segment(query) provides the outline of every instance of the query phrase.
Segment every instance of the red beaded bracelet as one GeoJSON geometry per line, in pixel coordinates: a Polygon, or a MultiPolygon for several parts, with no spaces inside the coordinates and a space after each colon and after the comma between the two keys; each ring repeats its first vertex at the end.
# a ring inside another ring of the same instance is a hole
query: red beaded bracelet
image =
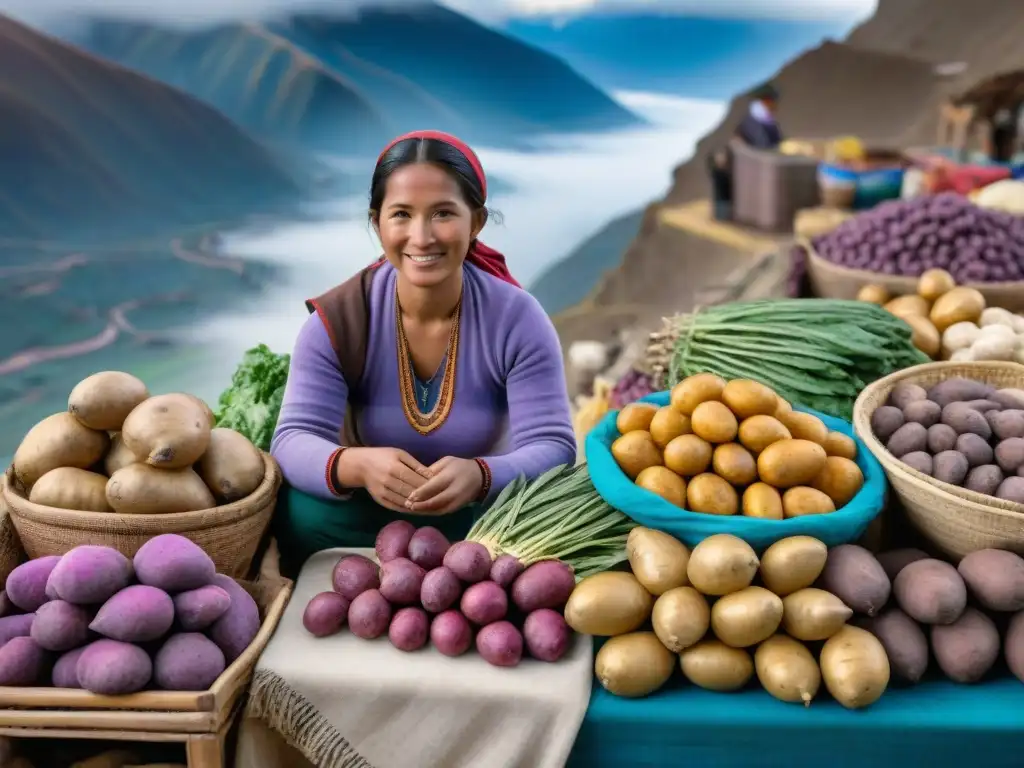
{"type": "Polygon", "coordinates": [[[483,484],[479,495],[476,501],[482,501],[486,499],[490,492],[492,484],[492,476],[490,468],[486,461],[480,458],[473,459],[480,468],[483,478],[483,484]]]}
{"type": "Polygon", "coordinates": [[[335,483],[336,471],[337,462],[341,454],[346,450],[347,446],[343,446],[334,451],[328,459],[325,472],[325,479],[328,490],[335,496],[344,496],[346,493],[338,489],[335,483]]]}

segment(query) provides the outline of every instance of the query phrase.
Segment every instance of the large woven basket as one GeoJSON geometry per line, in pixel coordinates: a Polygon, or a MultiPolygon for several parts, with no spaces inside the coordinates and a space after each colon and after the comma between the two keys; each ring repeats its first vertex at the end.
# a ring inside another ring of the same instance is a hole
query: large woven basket
{"type": "MultiPolygon", "coordinates": [[[[918,279],[914,277],[891,275],[839,266],[828,261],[819,255],[809,241],[801,240],[799,244],[806,250],[808,278],[814,295],[821,298],[838,299],[855,299],[860,289],[866,285],[873,284],[884,286],[894,296],[916,293],[918,279]]],[[[988,306],[1002,307],[1013,312],[1024,312],[1024,281],[994,283],[968,284],[971,288],[976,288],[985,298],[988,306]]]]}
{"type": "Polygon", "coordinates": [[[1024,555],[1024,505],[1002,500],[939,481],[906,465],[894,457],[873,434],[870,421],[875,410],[885,404],[894,386],[904,382],[918,384],[926,388],[953,377],[971,378],[1001,388],[1024,388],[1024,365],[1005,362],[935,362],[912,367],[889,375],[866,387],[855,402],[853,416],[853,429],[882,465],[895,492],[901,501],[909,520],[923,535],[944,552],[957,558],[979,549],[992,548],[1007,549],[1024,555]]]}
{"type": "Polygon", "coordinates": [[[107,512],[86,512],[53,508],[30,502],[14,488],[10,467],[3,480],[2,497],[25,551],[30,558],[63,554],[80,544],[99,544],[114,547],[130,558],[149,539],[159,534],[174,533],[187,537],[204,549],[214,561],[219,572],[237,578],[245,578],[272,516],[282,479],[277,461],[263,453],[266,469],[262,483],[250,496],[229,504],[205,510],[168,514],[130,515],[107,512]]]}

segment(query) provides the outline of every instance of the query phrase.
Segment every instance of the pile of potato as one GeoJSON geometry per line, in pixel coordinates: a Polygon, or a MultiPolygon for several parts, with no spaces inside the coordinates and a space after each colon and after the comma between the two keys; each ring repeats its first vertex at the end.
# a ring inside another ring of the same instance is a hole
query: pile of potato
{"type": "Polygon", "coordinates": [[[748,543],[726,533],[708,537],[691,550],[665,533],[637,527],[630,535],[627,547],[631,572],[605,572],[580,581],[565,607],[565,620],[575,631],[609,638],[595,657],[595,673],[602,686],[615,695],[640,698],[658,690],[672,678],[677,662],[685,679],[705,689],[722,692],[741,690],[755,676],[767,692],[782,701],[809,705],[823,682],[831,695],[846,708],[863,708],[880,698],[889,683],[889,664],[882,644],[869,632],[846,623],[854,611],[829,588],[814,583],[827,578],[831,556],[824,543],[807,536],[787,537],[770,546],[759,559],[748,543]],[[823,642],[818,660],[806,644],[823,642]],[[653,631],[643,629],[649,620],[653,631]]]}
{"type": "Polygon", "coordinates": [[[907,683],[918,683],[929,668],[930,655],[946,678],[959,683],[973,683],[982,679],[994,666],[1000,655],[1000,631],[991,614],[1007,627],[1003,643],[1006,661],[1013,674],[1024,682],[1024,559],[1011,552],[991,549],[977,551],[963,558],[957,567],[915,549],[896,549],[875,556],[861,547],[846,545],[830,551],[824,586],[834,588],[837,595],[860,615],[854,622],[876,636],[885,649],[894,675],[907,683]]]}
{"type": "Polygon", "coordinates": [[[213,411],[199,398],[186,394],[151,395],[142,381],[127,373],[107,370],[87,377],[72,389],[67,411],[51,415],[29,429],[13,457],[14,486],[32,502],[59,509],[130,514],[158,514],[203,510],[244,498],[258,487],[266,474],[263,456],[247,438],[233,430],[215,427],[213,411]]]}
{"type": "Polygon", "coordinates": [[[684,509],[715,515],[742,515],[775,520],[836,511],[850,501],[864,484],[863,474],[855,461],[857,445],[849,436],[828,429],[820,418],[796,411],[770,388],[753,380],[737,379],[728,382],[707,372],[685,378],[672,389],[670,404],[661,408],[644,402],[626,405],[617,416],[618,437],[610,449],[622,471],[639,486],[684,509]]]}
{"type": "Polygon", "coordinates": [[[79,688],[103,695],[124,695],[152,687],[166,690],[203,691],[253,642],[262,622],[256,601],[234,580],[217,572],[212,559],[189,538],[166,533],[148,540],[130,560],[114,548],[84,544],[61,556],[48,556],[30,560],[12,570],[0,595],[0,686],[51,685],[64,688],[79,688]]]}
{"type": "Polygon", "coordinates": [[[927,390],[918,385],[904,382],[895,386],[886,404],[876,409],[871,417],[872,431],[891,454],[907,465],[940,481],[1012,502],[1024,503],[1024,389],[1007,388],[999,389],[979,381],[958,377],[945,380],[927,390]]]}

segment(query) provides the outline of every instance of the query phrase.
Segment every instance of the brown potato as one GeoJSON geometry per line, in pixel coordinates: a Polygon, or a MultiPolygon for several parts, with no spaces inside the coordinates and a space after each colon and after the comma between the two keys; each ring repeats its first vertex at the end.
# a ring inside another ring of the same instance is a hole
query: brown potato
{"type": "Polygon", "coordinates": [[[785,518],[790,518],[816,514],[823,514],[834,512],[836,508],[831,499],[825,493],[810,487],[798,486],[787,489],[782,496],[783,509],[785,518]]]}
{"type": "Polygon", "coordinates": [[[886,445],[888,451],[897,458],[901,458],[907,454],[924,450],[927,446],[927,430],[923,425],[915,423],[905,423],[890,437],[886,445]]]}
{"type": "Polygon", "coordinates": [[[895,385],[889,396],[887,405],[895,407],[902,411],[912,402],[922,401],[927,399],[927,391],[919,385],[908,382],[901,382],[895,385]]]}
{"type": "Polygon", "coordinates": [[[783,603],[781,598],[762,587],[752,586],[717,599],[711,609],[711,627],[716,637],[727,645],[736,648],[745,648],[753,646],[770,637],[779,627],[783,617],[783,603]]]}
{"type": "Polygon", "coordinates": [[[1013,612],[1024,610],[1024,559],[1015,553],[997,549],[981,549],[966,555],[960,562],[957,569],[974,598],[986,609],[1002,612],[1013,612]]]}
{"type": "Polygon", "coordinates": [[[885,286],[877,284],[869,284],[862,287],[857,293],[856,300],[880,305],[884,305],[892,299],[891,294],[885,286]]]}
{"type": "Polygon", "coordinates": [[[714,450],[712,464],[714,472],[731,484],[737,486],[746,486],[753,482],[757,479],[757,469],[754,457],[742,446],[736,443],[726,443],[717,446],[714,450]]]}
{"type": "Polygon", "coordinates": [[[616,427],[619,433],[623,435],[632,431],[649,431],[653,419],[659,408],[651,403],[630,403],[623,407],[619,412],[616,418],[616,427]]]}
{"type": "Polygon", "coordinates": [[[181,394],[167,394],[147,398],[125,417],[121,433],[123,441],[139,460],[161,469],[184,469],[192,466],[203,454],[209,445],[211,430],[207,414],[199,405],[193,396],[181,394]]]}
{"type": "Polygon", "coordinates": [[[928,640],[920,625],[895,606],[887,609],[877,617],[871,618],[864,617],[857,620],[856,624],[869,631],[880,641],[885,650],[893,673],[907,682],[918,683],[927,671],[929,660],[929,651],[928,640]]]}
{"type": "Polygon", "coordinates": [[[952,450],[941,452],[934,457],[932,474],[937,480],[959,486],[963,484],[969,471],[969,461],[965,456],[957,451],[952,450]]]}
{"type": "Polygon", "coordinates": [[[864,477],[862,471],[856,463],[849,459],[838,457],[827,457],[823,468],[810,485],[814,488],[826,494],[832,501],[836,508],[841,508],[851,501],[860,490],[864,482],[864,477]]]}
{"type": "Polygon", "coordinates": [[[104,371],[92,375],[79,382],[71,391],[68,402],[68,411],[78,419],[84,426],[101,431],[119,431],[128,414],[138,405],[149,397],[149,392],[145,384],[138,378],[128,373],[117,371],[104,371]]]}
{"type": "Polygon", "coordinates": [[[709,373],[700,373],[686,378],[675,385],[672,389],[670,395],[670,405],[684,415],[691,416],[698,405],[706,401],[719,400],[726,383],[724,379],[709,373]]]}
{"type": "Polygon", "coordinates": [[[692,478],[687,487],[687,508],[696,512],[719,515],[734,515],[738,512],[739,501],[737,492],[726,480],[713,473],[704,473],[692,478]]]}
{"type": "Polygon", "coordinates": [[[904,425],[905,419],[901,409],[894,406],[886,405],[878,408],[872,413],[871,420],[872,431],[879,441],[885,443],[904,425]]]}
{"type": "Polygon", "coordinates": [[[87,428],[68,412],[62,412],[46,417],[29,430],[16,450],[13,460],[13,472],[15,480],[27,492],[38,479],[50,471],[59,467],[72,467],[87,470],[101,460],[109,445],[108,433],[87,428]]]}
{"type": "Polygon", "coordinates": [[[728,382],[723,389],[721,398],[723,403],[728,406],[739,420],[747,419],[754,416],[761,415],[772,416],[778,407],[778,397],[772,389],[761,383],[750,379],[737,379],[728,382]]]}
{"type": "Polygon", "coordinates": [[[656,445],[663,450],[672,440],[682,435],[688,434],[692,431],[690,425],[690,418],[680,413],[669,405],[658,409],[651,422],[649,431],[656,445]]]}
{"type": "Polygon", "coordinates": [[[117,472],[107,481],[106,496],[109,504],[116,512],[124,514],[165,514],[209,509],[217,506],[214,497],[198,475],[190,468],[175,470],[158,469],[147,464],[138,463],[128,465],[117,472]]]}
{"type": "MultiPolygon", "coordinates": [[[[949,404],[942,408],[941,419],[942,423],[949,425],[960,435],[967,433],[973,433],[986,440],[991,438],[993,430],[984,414],[972,408],[965,403],[959,402],[949,404]]],[[[993,412],[999,415],[1004,414],[993,412]]]]}
{"type": "Polygon", "coordinates": [[[798,411],[793,411],[782,416],[780,420],[796,440],[801,438],[823,446],[828,436],[828,430],[822,420],[811,414],[798,411]]]}
{"type": "Polygon", "coordinates": [[[763,583],[769,590],[783,598],[797,591],[811,586],[820,575],[826,562],[828,549],[824,543],[812,537],[799,535],[780,539],[766,549],[761,558],[760,573],[763,583]]]}
{"type": "Polygon", "coordinates": [[[756,415],[745,419],[740,423],[738,431],[738,439],[743,446],[756,455],[762,451],[769,445],[780,440],[793,438],[791,432],[784,426],[780,420],[772,416],[764,415],[756,415]]]}
{"type": "Polygon", "coordinates": [[[900,548],[879,553],[876,557],[889,579],[893,581],[901,570],[907,565],[918,560],[926,559],[930,556],[920,549],[912,548],[900,548]]]}
{"type": "Polygon", "coordinates": [[[691,683],[707,690],[719,692],[731,692],[744,687],[754,675],[754,665],[750,655],[746,650],[733,648],[715,639],[705,639],[686,649],[680,655],[680,664],[683,674],[691,683]]]}
{"type": "Polygon", "coordinates": [[[957,432],[947,425],[939,423],[928,428],[926,450],[933,455],[937,455],[945,451],[954,450],[958,437],[957,432]]]}
{"type": "Polygon", "coordinates": [[[919,315],[910,314],[900,317],[912,329],[911,342],[920,352],[934,359],[938,357],[941,350],[941,334],[929,318],[919,315]]]}
{"type": "Polygon", "coordinates": [[[661,497],[670,503],[684,509],[686,502],[686,484],[683,478],[665,466],[653,466],[642,470],[635,480],[636,485],[661,497]]]}
{"type": "Polygon", "coordinates": [[[663,463],[661,453],[648,432],[640,431],[632,431],[618,437],[612,444],[610,449],[613,457],[620,468],[631,480],[635,480],[643,470],[663,463]]]}
{"type": "Polygon", "coordinates": [[[904,417],[907,422],[913,422],[918,423],[927,428],[939,423],[943,409],[937,404],[929,400],[919,400],[908,404],[903,410],[904,417]]]}
{"type": "Polygon", "coordinates": [[[986,306],[985,297],[976,289],[961,286],[952,289],[938,298],[931,307],[929,314],[929,318],[940,334],[948,328],[958,322],[970,322],[977,323],[986,306]]]}
{"type": "Polygon", "coordinates": [[[946,625],[931,626],[931,646],[938,665],[949,679],[964,684],[977,682],[991,669],[998,657],[1000,648],[1000,638],[997,628],[990,618],[975,608],[967,607],[956,622],[946,625]]]}
{"type": "Polygon", "coordinates": [[[897,317],[904,318],[909,315],[928,316],[932,304],[921,297],[913,294],[907,294],[909,295],[899,296],[886,303],[883,308],[897,317]]]}
{"type": "Polygon", "coordinates": [[[857,455],[857,445],[854,439],[840,432],[830,430],[823,445],[828,456],[836,456],[852,460],[855,460],[857,455]]]}
{"type": "Polygon", "coordinates": [[[227,504],[246,498],[260,486],[265,476],[266,466],[262,453],[243,435],[232,429],[220,427],[212,429],[209,447],[194,467],[219,504],[227,504]]]}
{"type": "Polygon", "coordinates": [[[711,444],[694,434],[687,434],[673,439],[666,447],[664,453],[664,465],[681,476],[692,477],[706,471],[711,463],[713,451],[711,444]]]}
{"type": "Polygon", "coordinates": [[[30,502],[58,509],[101,512],[113,511],[106,498],[106,490],[107,478],[103,475],[74,467],[58,467],[44,474],[33,486],[29,495],[30,502]]]}
{"type": "Polygon", "coordinates": [[[738,431],[738,422],[736,417],[726,405],[717,401],[708,401],[698,405],[694,410],[691,419],[691,428],[695,434],[713,444],[732,442],[736,438],[738,431]]]}
{"type": "Polygon", "coordinates": [[[792,593],[783,599],[783,629],[792,637],[802,641],[819,641],[826,640],[841,629],[849,618],[853,616],[853,611],[834,595],[821,589],[805,588],[792,593]]]}
{"type": "Polygon", "coordinates": [[[848,624],[825,642],[820,653],[820,664],[823,680],[828,691],[839,704],[850,709],[858,709],[868,706],[876,701],[884,694],[890,679],[890,666],[883,646],[870,632],[848,624]]]}
{"type": "Polygon", "coordinates": [[[1002,471],[997,465],[987,464],[971,469],[964,482],[964,488],[986,495],[994,495],[1005,478],[1002,471]]]}
{"type": "Polygon", "coordinates": [[[844,603],[858,613],[874,616],[884,608],[889,599],[892,588],[890,581],[881,565],[872,553],[859,545],[845,544],[830,549],[823,571],[818,583],[821,588],[835,595],[844,603]]]}
{"type": "Polygon", "coordinates": [[[765,519],[784,520],[784,512],[781,494],[774,487],[762,482],[756,482],[746,488],[743,494],[741,507],[743,516],[765,519]]]}
{"type": "Polygon", "coordinates": [[[808,484],[819,474],[824,467],[827,456],[824,449],[817,443],[800,439],[784,439],[771,444],[759,454],[757,462],[759,476],[761,480],[777,488],[788,488],[808,484]]]}
{"type": "Polygon", "coordinates": [[[962,616],[967,603],[967,590],[963,579],[953,566],[943,561],[930,558],[908,564],[900,572],[893,584],[893,593],[897,603],[910,617],[923,624],[951,624],[962,616]]]}

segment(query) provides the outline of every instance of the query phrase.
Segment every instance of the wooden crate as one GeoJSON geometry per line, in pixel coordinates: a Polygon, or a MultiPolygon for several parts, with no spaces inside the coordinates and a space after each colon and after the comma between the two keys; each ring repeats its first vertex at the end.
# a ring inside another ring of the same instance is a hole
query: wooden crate
{"type": "MultiPolygon", "coordinates": [[[[185,744],[189,768],[222,768],[225,764],[225,741],[250,681],[255,664],[276,629],[291,595],[293,584],[289,579],[277,578],[240,583],[254,598],[260,607],[263,623],[254,641],[224,672],[207,691],[191,692],[149,691],[123,696],[102,696],[79,690],[44,687],[0,687],[0,735],[12,738],[87,739],[147,742],[177,742],[185,744]]],[[[6,581],[7,575],[26,557],[5,509],[0,509],[0,579],[6,581]]]]}

